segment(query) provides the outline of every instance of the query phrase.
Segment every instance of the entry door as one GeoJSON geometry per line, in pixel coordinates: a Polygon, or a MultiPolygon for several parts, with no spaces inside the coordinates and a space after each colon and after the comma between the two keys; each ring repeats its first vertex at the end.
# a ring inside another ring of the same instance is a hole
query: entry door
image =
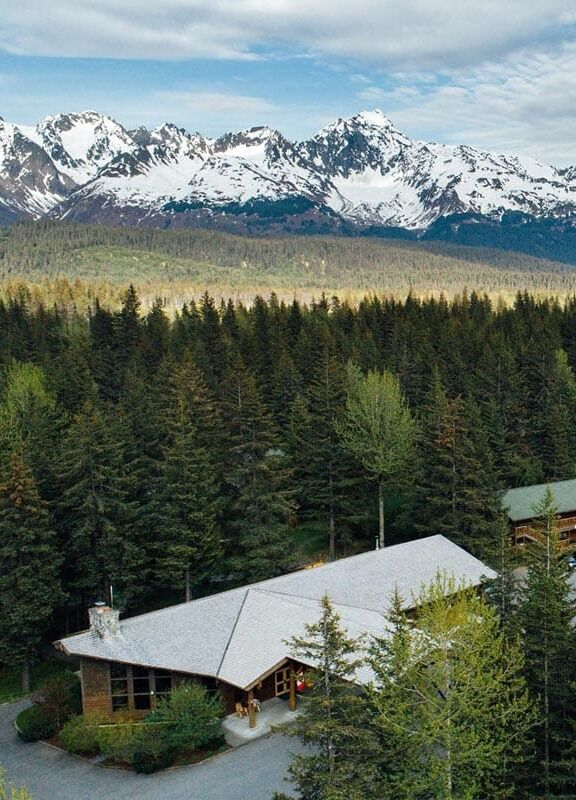
{"type": "Polygon", "coordinates": [[[291,670],[289,666],[276,671],[275,676],[275,693],[277,697],[289,693],[290,689],[290,674],[291,670]]]}

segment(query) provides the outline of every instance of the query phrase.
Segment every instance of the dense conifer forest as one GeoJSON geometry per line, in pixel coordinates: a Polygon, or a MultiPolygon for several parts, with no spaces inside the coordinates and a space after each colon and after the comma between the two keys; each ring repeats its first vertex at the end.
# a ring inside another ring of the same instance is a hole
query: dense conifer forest
{"type": "MultiPolygon", "coordinates": [[[[359,374],[386,370],[395,376],[417,427],[415,446],[401,468],[383,482],[387,544],[439,532],[486,558],[499,512],[499,494],[507,487],[575,476],[576,439],[576,302],[539,301],[519,294],[513,307],[494,307],[488,298],[472,294],[449,302],[368,298],[355,308],[328,297],[308,306],[257,297],[250,307],[209,298],[187,304],[171,321],[159,301],[143,314],[134,288],[128,289],[118,313],[95,304],[88,315],[32,303],[25,291],[0,307],[1,408],[1,498],[18,486],[25,506],[36,510],[29,523],[45,529],[45,550],[53,564],[51,597],[58,631],[83,625],[86,606],[113,586],[118,603],[129,612],[211,591],[234,582],[258,580],[334,551],[337,555],[372,546],[378,531],[378,492],[368,463],[346,445],[343,427],[351,361],[359,374]]],[[[10,559],[18,545],[4,509],[2,557],[10,559]]]]}
{"type": "Polygon", "coordinates": [[[192,297],[199,299],[208,286],[213,297],[233,297],[249,303],[257,292],[266,296],[273,290],[287,301],[294,296],[309,302],[325,291],[356,302],[368,292],[389,292],[403,298],[410,290],[418,296],[438,296],[442,292],[450,298],[470,288],[511,302],[519,286],[539,296],[569,296],[576,291],[575,266],[513,252],[438,242],[319,236],[251,237],[200,230],[162,230],[38,222],[0,228],[0,296],[11,296],[24,280],[36,294],[60,303],[75,303],[82,307],[97,295],[104,304],[119,305],[121,291],[131,282],[138,286],[143,306],[148,309],[156,297],[163,297],[170,311],[192,297]]]}
{"type": "MultiPolygon", "coordinates": [[[[406,540],[440,532],[486,561],[501,573],[489,594],[494,613],[481,609],[490,646],[511,663],[511,708],[520,703],[519,729],[525,739],[498,744],[498,796],[529,797],[522,787],[543,785],[544,796],[571,796],[573,755],[575,651],[568,566],[555,534],[553,497],[548,495],[540,510],[544,543],[526,555],[527,591],[518,597],[511,576],[516,565],[500,505],[505,488],[576,476],[576,301],[538,300],[524,292],[508,307],[475,293],[452,300],[368,297],[356,306],[324,296],[309,305],[256,296],[250,306],[204,297],[186,304],[171,318],[160,300],[145,312],[132,285],[116,312],[95,301],[87,314],[66,305],[44,306],[23,287],[12,299],[0,302],[0,607],[3,623],[0,663],[11,667],[33,663],[47,640],[86,626],[86,608],[99,598],[110,598],[128,615],[275,575],[320,560],[406,540]],[[376,448],[369,438],[383,433],[359,420],[372,401],[393,421],[376,448]],[[534,721],[523,697],[527,686],[534,721]],[[520,765],[512,777],[509,759],[520,765]]],[[[413,793],[412,775],[378,773],[394,797],[429,797],[413,793]],[[396,794],[400,779],[408,794],[396,794]]],[[[467,731],[477,686],[462,695],[461,724],[467,731]]],[[[392,682],[388,687],[399,714],[410,686],[392,682]]],[[[308,762],[296,762],[291,775],[296,782],[308,781],[308,762]]],[[[353,785],[348,758],[342,764],[344,786],[353,785]]],[[[375,669],[395,654],[373,651],[375,669]]],[[[491,779],[473,756],[480,786],[491,779]]],[[[500,692],[496,667],[490,691],[497,702],[500,692]]],[[[398,617],[398,648],[405,639],[398,617]]]]}

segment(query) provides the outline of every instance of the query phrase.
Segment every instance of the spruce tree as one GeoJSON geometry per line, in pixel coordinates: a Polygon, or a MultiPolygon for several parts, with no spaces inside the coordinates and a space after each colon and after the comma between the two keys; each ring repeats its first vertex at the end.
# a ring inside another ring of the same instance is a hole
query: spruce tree
{"type": "Polygon", "coordinates": [[[2,633],[0,637],[0,663],[21,665],[24,691],[29,691],[29,666],[36,655],[42,637],[49,625],[53,610],[64,600],[58,571],[62,560],[46,506],[39,497],[31,471],[19,454],[13,453],[8,466],[3,471],[0,487],[0,613],[2,621],[2,633]]]}
{"type": "Polygon", "coordinates": [[[11,453],[20,452],[32,470],[37,489],[45,500],[52,499],[55,489],[54,485],[55,453],[62,434],[64,418],[47,384],[46,375],[42,369],[30,363],[13,362],[6,372],[4,393],[0,405],[0,459],[8,460],[11,453]]]}
{"type": "Polygon", "coordinates": [[[576,610],[569,582],[569,567],[561,551],[556,522],[556,512],[553,494],[549,486],[542,501],[533,509],[539,520],[536,531],[537,541],[527,547],[527,571],[525,581],[520,585],[521,597],[517,613],[526,661],[525,673],[528,685],[538,708],[538,723],[535,733],[539,764],[532,777],[543,797],[563,796],[574,792],[574,762],[566,763],[565,753],[572,739],[576,717],[576,657],[574,623],[576,610]]]}
{"type": "Polygon", "coordinates": [[[142,591],[140,568],[144,558],[142,550],[135,538],[132,524],[132,510],[127,502],[127,484],[122,465],[122,433],[116,417],[94,397],[85,402],[73,420],[62,443],[59,469],[60,494],[55,505],[56,520],[66,558],[65,566],[66,586],[73,596],[74,602],[84,605],[99,597],[108,597],[111,584],[118,599],[128,604],[142,591]]]}
{"type": "Polygon", "coordinates": [[[236,572],[250,580],[258,580],[281,573],[292,561],[288,540],[289,525],[294,508],[290,478],[291,471],[287,453],[281,448],[270,414],[260,398],[254,378],[238,359],[225,378],[223,411],[229,447],[226,459],[226,482],[229,488],[230,498],[226,519],[231,565],[236,572]]]}
{"type": "MultiPolygon", "coordinates": [[[[284,732],[297,737],[313,751],[294,756],[288,771],[290,780],[297,787],[300,800],[365,800],[374,796],[374,760],[376,739],[368,724],[368,706],[365,696],[354,687],[355,672],[364,664],[361,655],[362,643],[348,635],[327,596],[323,596],[320,620],[315,623],[306,625],[306,635],[290,640],[290,650],[294,657],[315,666],[306,676],[312,685],[300,714],[284,732]]],[[[286,796],[277,794],[274,800],[287,800],[286,796]]]]}
{"type": "Polygon", "coordinates": [[[353,515],[352,489],[357,481],[355,465],[343,445],[337,430],[337,422],[343,411],[346,401],[346,373],[343,364],[326,350],[316,366],[305,396],[297,398],[292,407],[288,433],[289,448],[295,469],[294,479],[298,488],[298,498],[301,517],[319,523],[327,530],[329,559],[335,558],[338,535],[353,515]]]}
{"type": "Polygon", "coordinates": [[[490,603],[496,610],[502,625],[506,633],[511,636],[516,634],[516,630],[517,578],[517,571],[519,563],[518,554],[512,540],[508,520],[505,514],[501,514],[491,543],[485,550],[488,561],[496,572],[497,576],[487,589],[487,595],[490,603]]]}
{"type": "Polygon", "coordinates": [[[168,433],[167,440],[162,449],[163,456],[156,485],[155,501],[157,521],[157,547],[156,570],[160,584],[167,587],[183,586],[187,600],[200,591],[214,574],[221,552],[219,514],[221,509],[219,480],[215,460],[218,456],[217,442],[209,440],[209,430],[215,419],[215,409],[200,374],[189,358],[173,371],[168,384],[168,402],[164,408],[168,433]]]}
{"type": "Polygon", "coordinates": [[[494,540],[501,511],[499,486],[493,467],[491,454],[487,446],[477,407],[471,402],[459,397],[450,400],[446,395],[436,374],[423,413],[417,497],[413,514],[417,529],[424,534],[429,533],[431,519],[435,530],[467,548],[480,557],[487,556],[494,540]]]}

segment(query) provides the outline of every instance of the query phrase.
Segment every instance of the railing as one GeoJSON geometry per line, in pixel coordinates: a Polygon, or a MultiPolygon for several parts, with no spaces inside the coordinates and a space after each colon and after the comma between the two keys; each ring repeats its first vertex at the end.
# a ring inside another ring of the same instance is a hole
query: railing
{"type": "MultiPolygon", "coordinates": [[[[560,545],[561,549],[569,549],[576,544],[576,516],[561,518],[556,518],[556,528],[559,535],[560,545]]],[[[520,545],[526,543],[518,540],[526,539],[532,541],[544,541],[544,535],[540,529],[528,524],[513,527],[513,534],[515,543],[520,545]]]]}

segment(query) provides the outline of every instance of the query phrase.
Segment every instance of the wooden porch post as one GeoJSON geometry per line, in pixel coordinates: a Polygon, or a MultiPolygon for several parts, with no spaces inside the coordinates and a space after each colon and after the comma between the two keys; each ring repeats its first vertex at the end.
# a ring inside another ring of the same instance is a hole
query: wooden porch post
{"type": "Polygon", "coordinates": [[[297,706],[296,687],[296,677],[292,668],[290,671],[289,696],[289,706],[291,711],[295,711],[297,706]]]}
{"type": "Polygon", "coordinates": [[[249,690],[248,695],[248,703],[249,728],[256,728],[256,713],[254,703],[254,694],[253,690],[249,690]]]}

